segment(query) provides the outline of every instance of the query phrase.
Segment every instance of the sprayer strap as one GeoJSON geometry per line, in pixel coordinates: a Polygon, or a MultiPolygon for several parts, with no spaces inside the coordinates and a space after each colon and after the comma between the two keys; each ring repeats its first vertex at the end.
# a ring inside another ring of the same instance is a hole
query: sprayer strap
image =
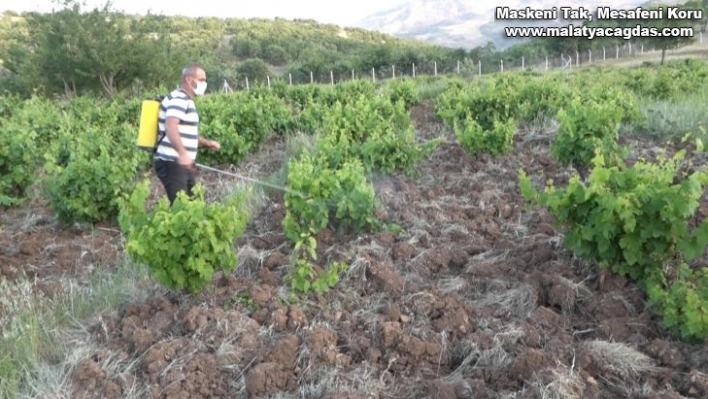
{"type": "MultiPolygon", "coordinates": [[[[166,135],[166,130],[165,133],[161,135],[155,146],[153,150],[153,154],[156,154],[159,146],[164,139],[166,135]]],[[[173,99],[172,98],[171,93],[170,93],[165,97],[169,100],[173,99]]],[[[160,106],[162,109],[162,101],[166,98],[163,96],[160,100],[160,106]]],[[[158,115],[158,134],[159,132],[159,113],[158,115]]]]}

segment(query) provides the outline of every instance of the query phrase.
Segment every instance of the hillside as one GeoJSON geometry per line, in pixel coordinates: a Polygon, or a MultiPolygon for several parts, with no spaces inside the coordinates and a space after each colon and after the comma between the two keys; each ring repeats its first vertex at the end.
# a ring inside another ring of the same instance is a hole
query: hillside
{"type": "MultiPolygon", "coordinates": [[[[556,38],[512,41],[501,36],[502,22],[493,20],[494,6],[473,6],[462,0],[412,0],[402,6],[367,19],[369,28],[348,28],[302,19],[236,19],[171,17],[159,15],[136,16],[119,13],[109,9],[86,11],[74,3],[53,14],[4,12],[0,17],[0,92],[7,91],[25,96],[38,92],[48,95],[106,94],[110,97],[119,92],[141,93],[147,89],[172,87],[179,78],[179,71],[186,62],[197,61],[207,67],[210,88],[221,88],[224,82],[234,82],[242,88],[251,83],[263,83],[271,79],[291,80],[294,84],[348,80],[353,76],[370,76],[373,70],[381,78],[392,76],[393,72],[410,73],[413,64],[418,74],[453,73],[459,64],[471,59],[484,65],[499,64],[499,60],[529,60],[587,51],[591,49],[624,44],[622,39],[612,39],[556,38]]],[[[561,3],[555,0],[505,0],[496,5],[543,8],[582,4],[577,0],[561,3]]],[[[639,0],[606,0],[597,4],[611,4],[615,7],[631,7],[639,0]]],[[[651,48],[665,49],[679,45],[675,40],[646,43],[651,48]]]]}
{"type": "MultiPolygon", "coordinates": [[[[406,3],[392,9],[373,14],[361,21],[360,26],[364,28],[379,31],[398,36],[418,39],[445,46],[470,49],[487,44],[491,40],[497,49],[503,49],[528,40],[520,39],[510,39],[503,34],[503,27],[513,25],[506,21],[497,21],[494,16],[495,8],[502,6],[514,8],[532,7],[538,9],[547,9],[564,6],[579,7],[590,3],[577,0],[501,0],[490,3],[483,3],[466,0],[411,0],[406,3]]],[[[601,0],[593,2],[592,8],[599,6],[611,6],[617,8],[631,8],[644,4],[646,0],[601,0]]],[[[549,24],[544,22],[520,21],[512,24],[520,26],[541,26],[549,24]]],[[[664,4],[675,4],[684,2],[669,0],[660,2],[664,4]]],[[[559,25],[568,22],[557,21],[559,25]]]]}
{"type": "Polygon", "coordinates": [[[331,70],[338,76],[351,76],[351,70],[361,71],[388,68],[392,65],[418,63],[424,60],[458,60],[462,56],[453,50],[429,43],[358,28],[345,28],[330,24],[322,24],[312,20],[191,18],[154,15],[141,16],[127,15],[109,10],[84,11],[77,6],[69,6],[62,11],[52,14],[6,12],[0,18],[0,59],[5,72],[0,78],[0,90],[29,94],[40,87],[48,94],[66,93],[67,89],[73,93],[124,90],[138,81],[147,86],[173,85],[184,63],[197,60],[210,70],[210,84],[219,87],[224,80],[249,79],[263,81],[268,73],[277,70],[281,76],[291,76],[295,81],[303,83],[312,78],[319,80],[329,79],[331,70]]]}

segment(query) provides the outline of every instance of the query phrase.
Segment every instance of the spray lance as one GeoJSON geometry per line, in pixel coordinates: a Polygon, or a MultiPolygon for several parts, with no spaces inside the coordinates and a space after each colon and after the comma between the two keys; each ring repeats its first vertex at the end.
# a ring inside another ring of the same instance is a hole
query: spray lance
{"type": "Polygon", "coordinates": [[[237,174],[218,169],[208,166],[197,163],[193,164],[197,167],[207,170],[237,178],[257,184],[265,186],[281,191],[296,195],[306,199],[307,197],[304,193],[294,190],[289,189],[285,187],[276,185],[258,180],[237,174]]]}
{"type": "MultiPolygon", "coordinates": [[[[218,169],[208,166],[197,163],[193,163],[194,167],[198,167],[207,170],[233,177],[268,187],[298,196],[305,200],[311,203],[311,198],[304,193],[296,190],[289,189],[285,187],[276,185],[258,180],[234,173],[218,169]]],[[[336,206],[338,203],[331,201],[323,201],[321,200],[316,202],[319,204],[323,204],[329,206],[336,206]]]]}

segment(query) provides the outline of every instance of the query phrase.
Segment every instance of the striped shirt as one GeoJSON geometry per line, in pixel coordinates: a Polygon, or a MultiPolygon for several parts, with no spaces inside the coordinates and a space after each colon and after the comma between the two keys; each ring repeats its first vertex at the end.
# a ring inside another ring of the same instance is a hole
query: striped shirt
{"type": "Polygon", "coordinates": [[[168,117],[175,117],[179,119],[179,124],[178,128],[183,146],[192,160],[196,160],[198,145],[198,129],[199,117],[193,100],[181,89],[177,89],[164,98],[160,107],[158,127],[158,139],[162,138],[158,146],[155,154],[155,158],[172,161],[178,160],[179,155],[170,142],[169,138],[166,134],[165,122],[168,117]]]}

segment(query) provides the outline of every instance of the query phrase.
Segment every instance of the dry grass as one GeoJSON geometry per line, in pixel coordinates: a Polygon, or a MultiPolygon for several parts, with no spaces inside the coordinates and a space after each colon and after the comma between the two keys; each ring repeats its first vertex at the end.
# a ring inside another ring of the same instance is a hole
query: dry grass
{"type": "Polygon", "coordinates": [[[499,249],[495,250],[489,250],[478,254],[474,256],[468,261],[465,273],[474,274],[476,269],[482,269],[488,267],[492,267],[504,261],[507,257],[510,251],[507,249],[499,249]]]}
{"type": "Polygon", "coordinates": [[[655,365],[653,360],[648,356],[631,347],[623,343],[594,340],[583,343],[583,348],[601,371],[603,378],[608,381],[616,381],[631,382],[640,377],[647,372],[659,370],[655,365]]]}
{"type": "Polygon", "coordinates": [[[469,340],[456,340],[451,343],[448,350],[449,356],[453,363],[460,363],[449,375],[444,377],[444,380],[451,384],[459,384],[466,378],[476,369],[499,370],[504,370],[510,367],[514,360],[514,355],[506,349],[511,347],[518,343],[521,338],[525,335],[522,329],[515,325],[508,325],[493,336],[492,343],[489,348],[483,349],[476,342],[469,340]]]}
{"type": "Polygon", "coordinates": [[[390,380],[386,378],[387,374],[377,367],[365,362],[345,371],[341,369],[329,367],[319,367],[310,371],[307,379],[300,382],[297,393],[279,393],[273,396],[273,399],[284,399],[329,397],[331,395],[362,395],[368,398],[391,398],[406,397],[400,393],[404,390],[403,386],[392,385],[390,380]]]}
{"type": "Polygon", "coordinates": [[[537,293],[532,287],[525,283],[517,283],[501,282],[496,289],[495,284],[490,285],[492,288],[485,292],[481,298],[472,301],[474,306],[492,307],[496,309],[494,315],[505,318],[510,316],[522,320],[526,319],[536,307],[537,299],[537,293]]]}
{"type": "Polygon", "coordinates": [[[481,368],[492,370],[501,370],[511,366],[515,357],[504,349],[502,341],[495,338],[492,347],[488,349],[480,349],[477,343],[469,341],[457,342],[452,345],[450,349],[452,359],[463,359],[458,367],[451,373],[444,379],[451,383],[455,383],[471,374],[474,369],[481,368]]]}
{"type": "Polygon", "coordinates": [[[304,398],[325,397],[338,394],[363,395],[370,397],[406,397],[398,396],[404,387],[396,388],[392,387],[389,373],[377,366],[365,362],[345,368],[323,364],[315,360],[316,354],[312,353],[305,335],[313,330],[321,328],[334,331],[336,326],[326,322],[316,322],[300,331],[302,341],[296,362],[302,371],[299,378],[297,393],[278,393],[273,398],[304,398]]]}
{"type": "MultiPolygon", "coordinates": [[[[19,280],[12,282],[2,280],[2,296],[0,300],[2,334],[0,338],[0,397],[14,398],[19,397],[71,397],[71,376],[82,361],[97,353],[102,367],[112,375],[118,376],[132,371],[135,367],[134,359],[117,358],[114,352],[99,348],[88,331],[91,323],[101,323],[100,315],[108,313],[127,300],[139,302],[155,291],[152,285],[145,285],[144,272],[126,263],[125,267],[110,272],[98,267],[86,284],[78,284],[72,280],[65,281],[59,292],[50,297],[44,296],[35,289],[36,281],[19,280]]],[[[139,397],[138,386],[131,390],[135,395],[126,397],[139,397]]]]}
{"type": "Polygon", "coordinates": [[[582,398],[585,384],[579,374],[568,368],[558,368],[550,370],[552,377],[549,376],[550,382],[546,382],[541,378],[537,377],[530,383],[528,388],[533,396],[538,399],[573,399],[582,398]]]}
{"type": "Polygon", "coordinates": [[[107,374],[113,380],[122,379],[133,382],[125,388],[122,398],[130,399],[146,397],[148,391],[135,380],[124,377],[134,375],[139,367],[139,358],[127,358],[119,352],[100,348],[86,332],[75,331],[63,338],[61,351],[65,354],[62,360],[59,364],[44,364],[37,368],[36,373],[27,383],[26,388],[28,397],[51,398],[74,398],[73,392],[75,388],[72,379],[75,373],[80,372],[82,363],[89,359],[97,359],[99,368],[107,374]]]}
{"type": "Polygon", "coordinates": [[[437,284],[439,288],[442,293],[447,294],[459,292],[462,292],[468,288],[468,284],[467,280],[459,276],[449,277],[438,280],[437,284]]]}
{"type": "MultiPolygon", "coordinates": [[[[561,307],[563,313],[569,316],[573,314],[577,306],[585,301],[593,295],[592,291],[585,286],[583,281],[576,283],[573,281],[562,276],[558,276],[558,281],[562,283],[568,290],[565,290],[566,294],[562,302],[561,307]]],[[[589,276],[586,280],[590,279],[589,276]]]]}
{"type": "Polygon", "coordinates": [[[521,320],[526,319],[536,307],[538,297],[536,291],[527,283],[498,279],[474,279],[469,284],[470,289],[467,292],[467,302],[473,307],[488,307],[494,309],[494,316],[500,318],[506,318],[511,317],[521,320]]]}

